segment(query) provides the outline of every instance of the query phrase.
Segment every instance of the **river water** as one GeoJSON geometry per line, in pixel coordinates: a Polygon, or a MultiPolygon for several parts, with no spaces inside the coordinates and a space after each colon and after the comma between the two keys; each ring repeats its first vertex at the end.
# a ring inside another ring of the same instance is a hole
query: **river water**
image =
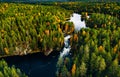
{"type": "Polygon", "coordinates": [[[84,19],[82,22],[81,19],[81,15],[76,13],[73,13],[73,16],[71,16],[69,21],[72,21],[74,24],[75,30],[78,31],[82,28],[86,28],[86,25],[84,19]]]}
{"type": "MultiPolygon", "coordinates": [[[[65,39],[64,43],[65,45],[64,47],[60,53],[58,52],[59,53],[54,52],[52,53],[48,56],[47,57],[45,56],[41,53],[29,54],[30,55],[20,56],[16,56],[8,57],[4,58],[7,62],[9,66],[14,65],[16,65],[14,66],[18,68],[23,72],[24,72],[30,77],[54,77],[56,76],[55,72],[57,71],[56,65],[59,60],[59,58],[63,58],[67,55],[69,55],[70,48],[69,41],[70,35],[66,35],[68,36],[65,36],[64,41],[65,39]]],[[[82,23],[81,19],[81,15],[75,13],[74,12],[72,16],[71,16],[69,21],[72,21],[73,22],[75,26],[75,30],[79,30],[83,27],[85,27],[85,22],[83,21],[82,23]]]]}

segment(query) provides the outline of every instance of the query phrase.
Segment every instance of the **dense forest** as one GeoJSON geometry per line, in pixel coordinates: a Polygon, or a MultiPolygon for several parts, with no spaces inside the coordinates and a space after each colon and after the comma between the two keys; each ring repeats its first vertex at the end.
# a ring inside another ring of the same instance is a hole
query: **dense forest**
{"type": "Polygon", "coordinates": [[[16,69],[15,66],[9,67],[7,63],[3,60],[0,60],[0,77],[29,77],[27,76],[23,73],[19,70],[21,69],[16,69]]]}
{"type": "Polygon", "coordinates": [[[39,2],[70,2],[68,1],[77,2],[79,1],[84,2],[111,2],[109,1],[114,2],[119,2],[119,0],[0,0],[2,2],[28,2],[29,3],[34,2],[32,3],[39,2]]]}
{"type": "MultiPolygon", "coordinates": [[[[70,71],[72,76],[79,77],[89,76],[94,77],[119,77],[120,75],[120,69],[119,65],[120,57],[120,35],[119,37],[120,30],[120,26],[119,28],[120,23],[119,23],[120,21],[116,18],[112,17],[109,15],[100,14],[94,13],[96,14],[92,14],[89,19],[86,20],[88,28],[84,29],[81,29],[78,33],[74,34],[72,38],[70,39],[71,41],[71,45],[72,47],[71,52],[73,53],[73,57],[72,58],[73,64],[70,70],[69,66],[68,68],[69,62],[67,59],[68,63],[67,64],[65,60],[65,65],[63,65],[63,69],[60,70],[64,70],[67,68],[66,72],[70,71]],[[116,21],[112,21],[115,20],[117,20],[116,21]],[[117,21],[118,20],[118,23],[117,21]]],[[[61,76],[65,75],[63,71],[62,73],[61,76]]],[[[66,75],[67,77],[67,72],[66,75]]]]}
{"type": "Polygon", "coordinates": [[[74,31],[74,27],[72,22],[65,22],[69,17],[71,13],[72,12],[66,12],[68,11],[59,7],[47,6],[41,5],[37,5],[13,4],[14,3],[6,4],[8,3],[2,4],[1,2],[0,9],[0,26],[0,42],[0,54],[1,56],[8,55],[23,55],[29,53],[39,52],[43,52],[47,55],[51,52],[55,50],[58,51],[63,47],[64,39],[63,30],[64,32],[64,33],[69,34],[73,32],[74,31]]]}
{"type": "Polygon", "coordinates": [[[120,66],[119,68],[120,56],[120,19],[119,10],[117,9],[120,9],[119,3],[95,3],[92,7],[93,3],[87,4],[85,2],[84,4],[80,3],[73,3],[73,6],[70,6],[70,5],[66,3],[65,5],[60,5],[70,10],[73,9],[77,12],[82,14],[82,20],[85,20],[87,28],[83,28],[79,31],[73,34],[70,40],[71,47],[72,58],[66,57],[62,62],[64,63],[58,62],[59,71],[57,72],[57,76],[60,77],[119,77],[120,75],[120,66]],[[84,7],[85,4],[86,4],[87,7],[84,7]],[[87,17],[89,14],[89,18],[87,17]],[[77,5],[74,5],[75,4],[77,5]],[[104,5],[106,6],[103,6],[104,5]],[[67,6],[69,7],[66,7],[67,6]]]}
{"type": "MultiPolygon", "coordinates": [[[[64,36],[69,35],[71,35],[71,38],[69,39],[71,48],[70,52],[72,55],[64,58],[64,60],[59,60],[56,66],[57,66],[58,70],[57,69],[56,76],[59,77],[120,77],[120,65],[119,67],[120,61],[120,3],[116,2],[105,2],[107,3],[99,2],[65,2],[55,2],[51,3],[47,2],[47,3],[28,4],[20,3],[0,3],[0,57],[19,55],[24,55],[36,53],[41,52],[45,54],[46,56],[50,54],[52,52],[60,52],[61,50],[64,46],[64,36]],[[81,20],[84,20],[86,24],[86,28],[83,28],[78,31],[75,31],[73,22],[68,22],[69,19],[73,12],[83,15],[81,20]]],[[[15,68],[15,66],[9,67],[5,61],[1,59],[0,64],[0,77],[26,77],[26,76],[23,72],[23,75],[20,70],[15,68]]]]}

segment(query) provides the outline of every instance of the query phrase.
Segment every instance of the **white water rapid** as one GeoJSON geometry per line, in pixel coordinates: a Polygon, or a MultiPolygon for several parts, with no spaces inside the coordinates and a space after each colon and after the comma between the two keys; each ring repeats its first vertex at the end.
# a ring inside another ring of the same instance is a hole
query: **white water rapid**
{"type": "Polygon", "coordinates": [[[86,28],[86,25],[84,19],[82,22],[81,19],[81,15],[76,13],[73,13],[73,16],[71,16],[69,21],[72,22],[73,22],[74,26],[75,26],[75,30],[78,31],[82,28],[86,28]]]}
{"type": "MultiPolygon", "coordinates": [[[[85,21],[81,21],[81,15],[76,13],[72,13],[74,14],[71,16],[69,21],[72,22],[73,22],[74,26],[75,26],[75,30],[78,31],[82,28],[86,28],[86,26],[85,21]]],[[[58,58],[62,58],[67,55],[68,55],[71,48],[69,44],[70,35],[68,35],[64,37],[64,43],[65,45],[61,53],[60,52],[60,57],[58,58]]]]}
{"type": "Polygon", "coordinates": [[[64,43],[65,45],[61,53],[60,54],[60,58],[61,58],[68,54],[71,48],[69,44],[70,35],[68,35],[64,37],[64,43]]]}

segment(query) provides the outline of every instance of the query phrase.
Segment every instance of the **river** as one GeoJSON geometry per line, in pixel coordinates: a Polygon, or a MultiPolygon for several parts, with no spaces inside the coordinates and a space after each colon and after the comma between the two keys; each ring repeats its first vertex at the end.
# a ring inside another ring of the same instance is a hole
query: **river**
{"type": "MultiPolygon", "coordinates": [[[[55,77],[55,73],[57,70],[56,65],[59,59],[60,58],[64,58],[64,56],[69,55],[70,48],[69,41],[70,35],[68,35],[64,37],[65,42],[64,40],[65,45],[61,52],[56,53],[56,52],[51,53],[49,56],[45,56],[41,53],[29,54],[30,55],[20,56],[16,56],[8,57],[4,58],[7,62],[9,66],[14,65],[16,65],[14,66],[18,68],[23,72],[25,72],[28,76],[29,77],[55,77]]],[[[72,21],[73,22],[75,26],[75,30],[79,30],[83,27],[85,27],[85,21],[81,21],[81,15],[77,14],[78,13],[73,13],[73,15],[71,16],[69,21],[72,21]]]]}

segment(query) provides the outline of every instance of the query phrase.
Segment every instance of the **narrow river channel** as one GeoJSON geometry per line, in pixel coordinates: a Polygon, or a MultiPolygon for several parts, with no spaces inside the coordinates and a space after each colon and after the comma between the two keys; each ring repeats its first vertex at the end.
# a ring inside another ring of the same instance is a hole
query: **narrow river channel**
{"type": "MultiPolygon", "coordinates": [[[[7,62],[9,66],[14,65],[22,71],[26,73],[29,77],[49,77],[47,76],[51,77],[55,77],[55,73],[57,69],[56,66],[57,62],[61,56],[62,59],[65,55],[70,55],[68,54],[70,50],[69,40],[70,36],[71,35],[69,35],[65,36],[65,42],[64,40],[65,45],[61,52],[59,53],[60,52],[56,53],[57,52],[53,53],[52,53],[48,56],[47,57],[45,56],[41,53],[30,54],[28,55],[22,56],[18,56],[8,57],[4,58],[7,62]]],[[[80,30],[80,28],[85,27],[85,22],[83,21],[81,21],[81,15],[74,13],[73,12],[73,16],[71,16],[69,21],[72,21],[74,23],[75,27],[76,30],[80,30]]]]}

